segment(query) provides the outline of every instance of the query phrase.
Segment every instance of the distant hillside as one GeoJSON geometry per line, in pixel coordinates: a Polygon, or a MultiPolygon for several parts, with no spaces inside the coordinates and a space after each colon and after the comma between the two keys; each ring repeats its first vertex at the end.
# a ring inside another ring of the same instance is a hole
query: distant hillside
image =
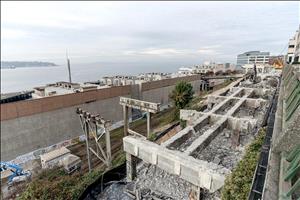
{"type": "Polygon", "coordinates": [[[43,67],[54,66],[58,66],[54,63],[48,62],[30,61],[1,61],[1,68],[10,68],[27,67],[43,67]]]}

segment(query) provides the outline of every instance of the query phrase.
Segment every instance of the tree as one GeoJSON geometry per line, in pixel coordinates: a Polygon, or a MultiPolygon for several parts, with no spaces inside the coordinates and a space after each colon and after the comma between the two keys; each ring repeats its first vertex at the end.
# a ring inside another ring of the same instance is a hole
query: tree
{"type": "Polygon", "coordinates": [[[172,99],[177,110],[183,109],[193,98],[193,95],[194,93],[192,85],[190,83],[183,81],[181,81],[177,83],[174,90],[171,92],[170,97],[172,99]]]}

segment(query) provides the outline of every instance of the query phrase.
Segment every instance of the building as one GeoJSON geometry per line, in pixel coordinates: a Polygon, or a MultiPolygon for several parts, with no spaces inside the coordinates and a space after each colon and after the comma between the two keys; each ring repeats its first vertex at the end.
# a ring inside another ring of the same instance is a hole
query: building
{"type": "Polygon", "coordinates": [[[101,86],[96,84],[88,83],[81,84],[79,83],[72,83],[61,81],[62,82],[57,82],[52,84],[48,84],[45,86],[41,86],[33,88],[34,89],[34,93],[32,95],[33,98],[40,98],[52,96],[68,94],[79,92],[83,92],[93,90],[102,89],[100,88],[104,88],[107,86],[101,86]]]}
{"type": "Polygon", "coordinates": [[[186,76],[194,74],[193,69],[189,67],[180,67],[178,71],[178,75],[181,76],[186,76]]]}
{"type": "Polygon", "coordinates": [[[32,93],[35,91],[25,91],[21,92],[17,92],[11,93],[1,94],[1,98],[0,102],[1,104],[5,103],[9,103],[23,100],[30,99],[32,98],[32,93]]]}
{"type": "Polygon", "coordinates": [[[251,64],[255,63],[260,64],[267,64],[269,63],[269,59],[270,53],[268,52],[253,51],[249,51],[242,54],[239,54],[237,57],[237,67],[241,67],[246,64],[251,64]]]}
{"type": "Polygon", "coordinates": [[[288,45],[287,59],[287,63],[295,63],[299,62],[300,50],[300,35],[299,33],[300,29],[300,25],[298,30],[296,32],[293,38],[290,39],[288,45]]]}

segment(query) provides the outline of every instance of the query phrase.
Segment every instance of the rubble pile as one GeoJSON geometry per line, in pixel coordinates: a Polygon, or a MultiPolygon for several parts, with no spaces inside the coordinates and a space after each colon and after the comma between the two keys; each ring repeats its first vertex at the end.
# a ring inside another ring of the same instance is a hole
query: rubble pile
{"type": "Polygon", "coordinates": [[[232,137],[233,131],[229,129],[225,128],[216,136],[206,148],[201,151],[197,151],[192,154],[193,157],[201,160],[205,160],[209,162],[212,162],[216,164],[221,165],[229,169],[233,169],[233,168],[240,159],[242,157],[243,149],[244,151],[244,146],[250,142],[253,138],[253,136],[244,132],[240,132],[240,140],[239,138],[240,143],[238,147],[233,147],[232,142],[232,137]]]}
{"type": "Polygon", "coordinates": [[[148,197],[152,193],[160,196],[164,199],[189,199],[188,196],[192,187],[190,183],[187,182],[175,175],[170,174],[160,169],[153,165],[143,163],[143,165],[137,170],[138,174],[137,179],[135,183],[136,184],[136,188],[141,190],[143,195],[148,197]],[[144,190],[144,195],[143,193],[144,190]]]}
{"type": "Polygon", "coordinates": [[[233,99],[231,100],[230,100],[219,109],[214,113],[218,114],[223,115],[227,113],[238,101],[239,100],[233,99]]]}
{"type": "Polygon", "coordinates": [[[193,133],[189,138],[179,145],[178,146],[174,146],[172,145],[168,147],[169,149],[173,150],[177,150],[183,152],[187,149],[187,147],[191,145],[193,141],[197,139],[200,136],[206,131],[210,129],[214,125],[208,124],[207,124],[198,131],[197,132],[193,132],[193,133]]]}

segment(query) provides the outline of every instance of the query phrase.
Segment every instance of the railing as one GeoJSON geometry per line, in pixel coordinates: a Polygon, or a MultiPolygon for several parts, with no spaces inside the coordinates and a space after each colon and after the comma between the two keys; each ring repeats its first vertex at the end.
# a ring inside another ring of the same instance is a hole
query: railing
{"type": "Polygon", "coordinates": [[[300,144],[297,146],[291,151],[287,154],[283,153],[281,157],[280,171],[279,184],[279,199],[282,200],[288,200],[292,199],[292,195],[296,190],[300,189],[300,179],[299,175],[300,169],[300,144]]]}

